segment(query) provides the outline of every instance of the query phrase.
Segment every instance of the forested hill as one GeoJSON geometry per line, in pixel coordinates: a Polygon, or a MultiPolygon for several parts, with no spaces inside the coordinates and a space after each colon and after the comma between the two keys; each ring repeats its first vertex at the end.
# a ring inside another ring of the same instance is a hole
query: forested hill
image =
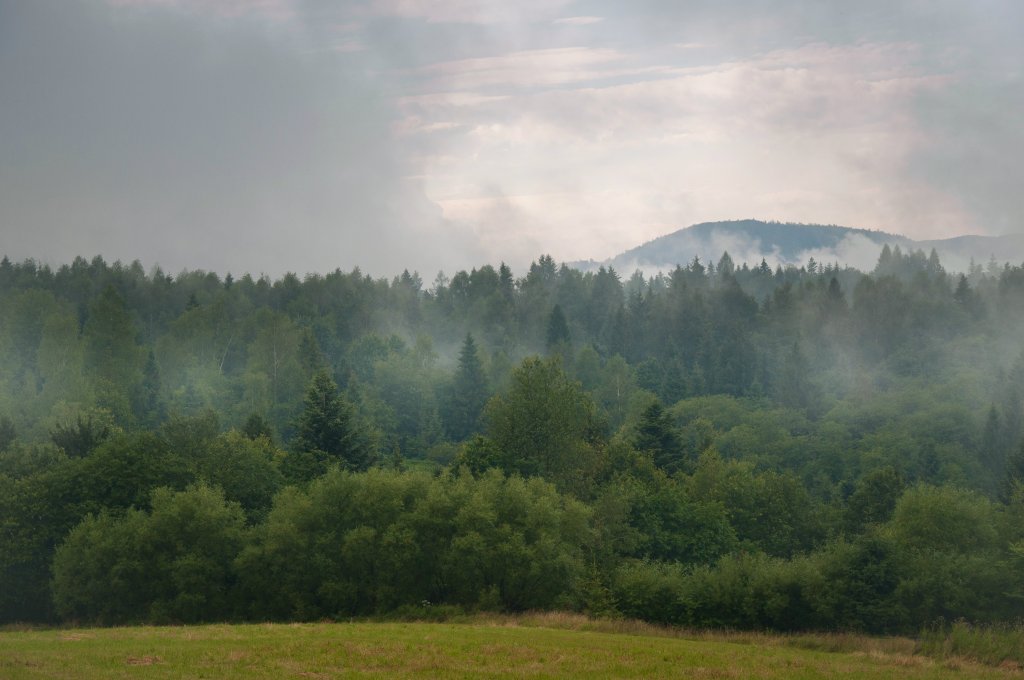
{"type": "Polygon", "coordinates": [[[990,236],[963,236],[948,239],[917,241],[898,234],[839,226],[770,222],[748,219],[697,224],[660,237],[619,254],[601,263],[591,261],[572,263],[583,270],[595,270],[599,266],[612,266],[621,271],[631,271],[638,267],[648,270],[669,270],[677,264],[685,264],[697,256],[704,260],[717,257],[727,250],[737,262],[747,261],[754,265],[765,257],[772,266],[778,263],[800,265],[812,257],[820,261],[834,261],[869,267],[885,244],[904,249],[929,251],[934,248],[946,263],[952,262],[957,269],[966,270],[971,260],[984,264],[994,257],[1002,261],[1024,261],[1024,235],[990,236]]]}
{"type": "Polygon", "coordinates": [[[54,268],[0,260],[0,621],[94,621],[299,620],[422,611],[425,604],[470,610],[572,609],[697,626],[915,631],[935,620],[1009,621],[1024,616],[1024,450],[1022,444],[1024,365],[1024,266],[994,264],[949,274],[935,254],[885,247],[870,272],[814,261],[787,267],[696,259],[655,277],[603,268],[585,273],[542,256],[523,273],[492,264],[423,282],[417,273],[376,280],[357,271],[274,279],[190,271],[175,275],[95,258],[54,268]]]}

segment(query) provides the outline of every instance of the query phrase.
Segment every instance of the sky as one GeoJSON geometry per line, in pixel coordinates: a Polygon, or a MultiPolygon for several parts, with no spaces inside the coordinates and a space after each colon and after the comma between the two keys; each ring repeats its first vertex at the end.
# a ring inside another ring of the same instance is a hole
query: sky
{"type": "Polygon", "coordinates": [[[1016,0],[686,0],[499,0],[0,0],[0,254],[60,265],[81,254],[165,268],[279,274],[353,269],[387,277],[408,268],[424,275],[506,261],[518,272],[543,252],[559,260],[602,259],[695,222],[746,218],[832,224],[889,231],[920,239],[1024,232],[1021,160],[1024,156],[1023,3],[1016,0]]]}

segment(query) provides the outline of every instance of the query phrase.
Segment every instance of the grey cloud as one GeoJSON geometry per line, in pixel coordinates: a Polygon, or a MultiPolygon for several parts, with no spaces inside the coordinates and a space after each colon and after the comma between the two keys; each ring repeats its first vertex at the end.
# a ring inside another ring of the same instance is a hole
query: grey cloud
{"type": "Polygon", "coordinates": [[[456,233],[416,185],[391,132],[394,116],[384,85],[368,77],[364,66],[341,55],[301,52],[254,21],[207,22],[191,13],[114,7],[98,2],[3,1],[0,25],[0,155],[0,250],[14,257],[32,256],[62,262],[79,253],[156,262],[171,270],[184,267],[279,272],[361,267],[383,275],[407,267],[466,266],[478,253],[471,233],[456,233]]]}

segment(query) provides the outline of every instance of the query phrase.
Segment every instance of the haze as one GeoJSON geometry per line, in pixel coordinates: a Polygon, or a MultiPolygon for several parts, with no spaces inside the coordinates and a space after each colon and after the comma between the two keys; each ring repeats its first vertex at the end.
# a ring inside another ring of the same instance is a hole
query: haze
{"type": "Polygon", "coordinates": [[[314,0],[0,0],[0,254],[60,264],[78,255],[141,261],[148,266],[278,274],[360,268],[377,275],[417,269],[426,274],[504,260],[518,269],[542,252],[564,260],[606,257],[693,222],[752,217],[883,229],[919,239],[1021,231],[1017,160],[1024,154],[1021,26],[1024,3],[1005,1],[691,2],[384,0],[321,3],[314,0]]]}

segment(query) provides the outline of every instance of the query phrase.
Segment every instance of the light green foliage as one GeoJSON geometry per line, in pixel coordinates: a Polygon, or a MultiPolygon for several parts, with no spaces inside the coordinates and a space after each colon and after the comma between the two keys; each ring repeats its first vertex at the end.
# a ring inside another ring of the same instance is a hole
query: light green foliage
{"type": "Polygon", "coordinates": [[[373,369],[375,391],[379,405],[375,412],[377,425],[383,432],[385,439],[382,449],[398,447],[402,454],[418,458],[423,457],[428,449],[442,439],[442,427],[438,404],[435,395],[435,388],[442,380],[440,372],[436,366],[436,356],[428,339],[423,338],[412,351],[390,353],[386,358],[374,362],[373,369]]]}
{"type": "Polygon", "coordinates": [[[279,431],[285,427],[295,413],[308,379],[304,376],[299,351],[302,337],[298,327],[289,317],[265,308],[256,312],[254,323],[255,334],[249,344],[245,381],[244,401],[247,413],[257,412],[267,414],[273,424],[279,431]]]}
{"type": "Polygon", "coordinates": [[[886,528],[904,552],[909,573],[900,585],[898,596],[914,620],[927,621],[965,617],[971,620],[990,620],[1010,616],[1019,611],[1019,604],[1005,598],[1005,593],[1013,590],[1020,577],[1004,567],[1005,545],[1000,539],[999,528],[1002,523],[999,511],[991,502],[978,494],[950,488],[919,485],[908,490],[900,499],[886,528]]]}
{"type": "Polygon", "coordinates": [[[779,636],[762,633],[699,632],[669,630],[632,621],[592,620],[562,613],[550,615],[483,616],[456,623],[340,623],[191,626],[7,632],[0,637],[0,673],[14,680],[38,677],[87,680],[143,676],[158,678],[211,676],[228,680],[265,680],[289,675],[312,676],[549,678],[755,677],[765,680],[804,680],[839,677],[851,680],[997,678],[1014,677],[1015,671],[996,667],[1004,649],[1020,659],[1020,631],[976,631],[970,638],[959,630],[933,636],[934,644],[923,650],[937,658],[922,655],[911,639],[828,634],[779,636]],[[976,658],[990,664],[990,668],[968,660],[976,658]]]}
{"type": "Polygon", "coordinates": [[[140,347],[137,343],[134,323],[123,299],[114,288],[108,286],[90,306],[83,332],[85,347],[84,359],[100,406],[109,409],[120,424],[132,421],[130,398],[141,378],[144,356],[140,347]]]}
{"type": "Polygon", "coordinates": [[[994,550],[998,547],[997,518],[996,509],[991,502],[978,494],[944,487],[918,485],[908,490],[897,502],[889,528],[894,537],[910,549],[976,553],[994,550]]]}

